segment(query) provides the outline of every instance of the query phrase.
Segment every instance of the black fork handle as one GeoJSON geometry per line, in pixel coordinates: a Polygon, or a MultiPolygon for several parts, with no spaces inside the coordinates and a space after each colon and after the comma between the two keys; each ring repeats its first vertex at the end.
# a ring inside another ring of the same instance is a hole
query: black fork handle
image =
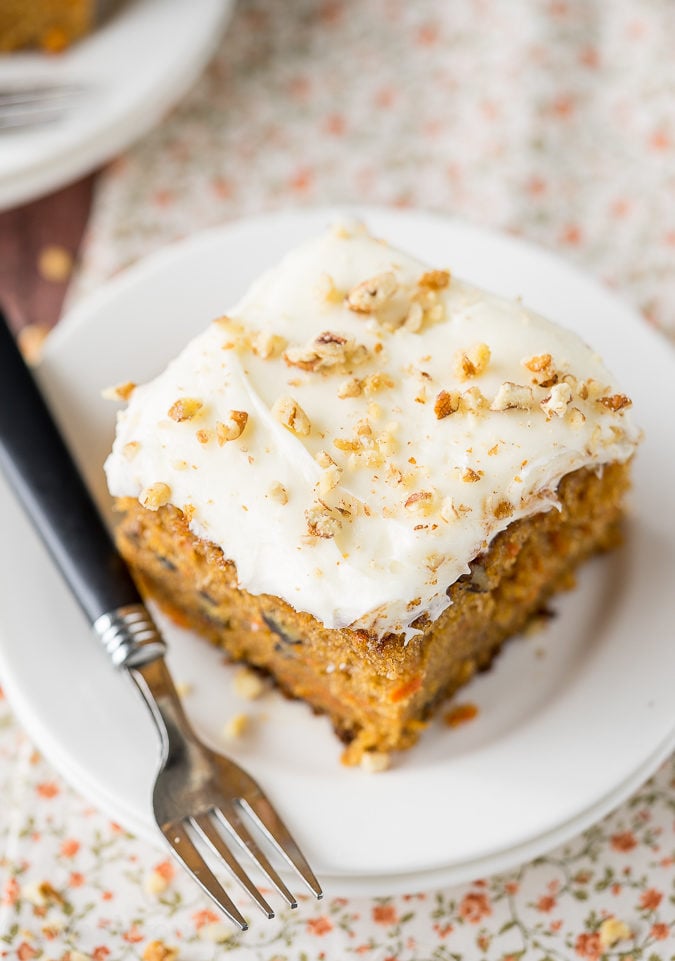
{"type": "Polygon", "coordinates": [[[94,503],[35,382],[17,347],[4,316],[0,310],[0,467],[41,537],[91,624],[103,615],[122,607],[141,603],[140,595],[123,560],[118,553],[94,503]]]}

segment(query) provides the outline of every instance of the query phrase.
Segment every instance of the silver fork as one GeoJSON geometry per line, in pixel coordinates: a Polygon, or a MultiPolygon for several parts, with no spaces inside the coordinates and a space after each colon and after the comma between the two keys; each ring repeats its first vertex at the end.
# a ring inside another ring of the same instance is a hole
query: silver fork
{"type": "Polygon", "coordinates": [[[82,84],[68,83],[52,84],[38,81],[27,84],[14,83],[0,89],[0,132],[47,125],[64,119],[70,110],[79,102],[87,90],[82,84]]]}
{"type": "Polygon", "coordinates": [[[232,849],[253,862],[293,909],[298,903],[254,836],[261,833],[319,899],[323,891],[302,853],[258,783],[232,761],[204,745],[189,724],[164,659],[166,646],[106,529],[30,373],[22,359],[0,312],[0,465],[115,666],[132,678],[150,709],[160,736],[161,758],[153,794],[153,814],[171,852],[223,912],[244,931],[248,924],[213,872],[199,848],[208,849],[214,859],[225,867],[269,919],[275,914],[232,849]]]}

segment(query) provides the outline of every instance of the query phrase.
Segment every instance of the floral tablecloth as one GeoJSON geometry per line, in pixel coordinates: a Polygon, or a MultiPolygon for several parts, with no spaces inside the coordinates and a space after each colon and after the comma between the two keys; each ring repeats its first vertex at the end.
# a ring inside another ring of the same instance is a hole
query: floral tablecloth
{"type": "MultiPolygon", "coordinates": [[[[613,287],[666,335],[675,333],[675,8],[670,0],[473,0],[457,4],[435,0],[296,0],[292,3],[240,2],[219,53],[197,86],[159,127],[109,167],[101,181],[74,295],[79,297],[124,266],[168,241],[233,218],[283,206],[363,201],[434,209],[525,236],[574,261],[613,287]]],[[[675,956],[675,758],[615,813],[567,845],[513,872],[456,887],[395,897],[308,900],[271,922],[255,919],[247,934],[234,933],[172,864],[91,807],[37,754],[3,700],[0,704],[0,957],[70,961],[129,959],[199,961],[227,956],[263,961],[448,961],[452,959],[669,959],[675,956]]]]}

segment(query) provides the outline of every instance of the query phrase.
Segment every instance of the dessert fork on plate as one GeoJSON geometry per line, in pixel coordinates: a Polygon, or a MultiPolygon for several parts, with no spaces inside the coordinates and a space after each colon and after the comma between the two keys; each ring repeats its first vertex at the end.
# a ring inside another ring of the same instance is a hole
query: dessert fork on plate
{"type": "Polygon", "coordinates": [[[62,83],[51,83],[35,80],[30,82],[20,82],[5,83],[0,86],[0,132],[43,126],[62,120],[81,99],[86,90],[85,86],[74,82],[62,83]]]}
{"type": "Polygon", "coordinates": [[[38,531],[114,665],[133,680],[149,708],[160,736],[160,768],[153,791],[153,814],[171,852],[226,915],[244,931],[248,924],[213,872],[199,848],[206,848],[230,873],[270,919],[274,912],[233,851],[249,857],[292,908],[298,903],[255,838],[258,832],[280,853],[318,899],[323,891],[304,856],[273,806],[256,781],[231,760],[203,745],[187,720],[164,658],[167,649],[124,563],[116,549],[0,312],[0,466],[38,531]]]}

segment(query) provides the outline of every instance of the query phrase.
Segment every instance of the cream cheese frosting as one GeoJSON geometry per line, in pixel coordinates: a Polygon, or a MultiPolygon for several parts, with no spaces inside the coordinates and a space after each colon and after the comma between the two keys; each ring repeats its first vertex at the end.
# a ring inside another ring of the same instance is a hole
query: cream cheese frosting
{"type": "Polygon", "coordinates": [[[154,381],[135,388],[118,418],[116,438],[105,468],[112,495],[137,498],[150,510],[169,502],[184,511],[195,534],[218,545],[236,566],[239,587],[254,594],[273,594],[332,628],[362,628],[380,636],[389,632],[415,633],[414,621],[423,613],[435,620],[450,602],[446,592],[499,532],[520,517],[557,507],[556,489],[561,477],[574,470],[629,459],[639,439],[626,398],[596,353],[575,335],[514,302],[492,295],[427,265],[371,236],[363,226],[341,225],[294,250],[256,282],[240,302],[191,341],[154,381]]]}

